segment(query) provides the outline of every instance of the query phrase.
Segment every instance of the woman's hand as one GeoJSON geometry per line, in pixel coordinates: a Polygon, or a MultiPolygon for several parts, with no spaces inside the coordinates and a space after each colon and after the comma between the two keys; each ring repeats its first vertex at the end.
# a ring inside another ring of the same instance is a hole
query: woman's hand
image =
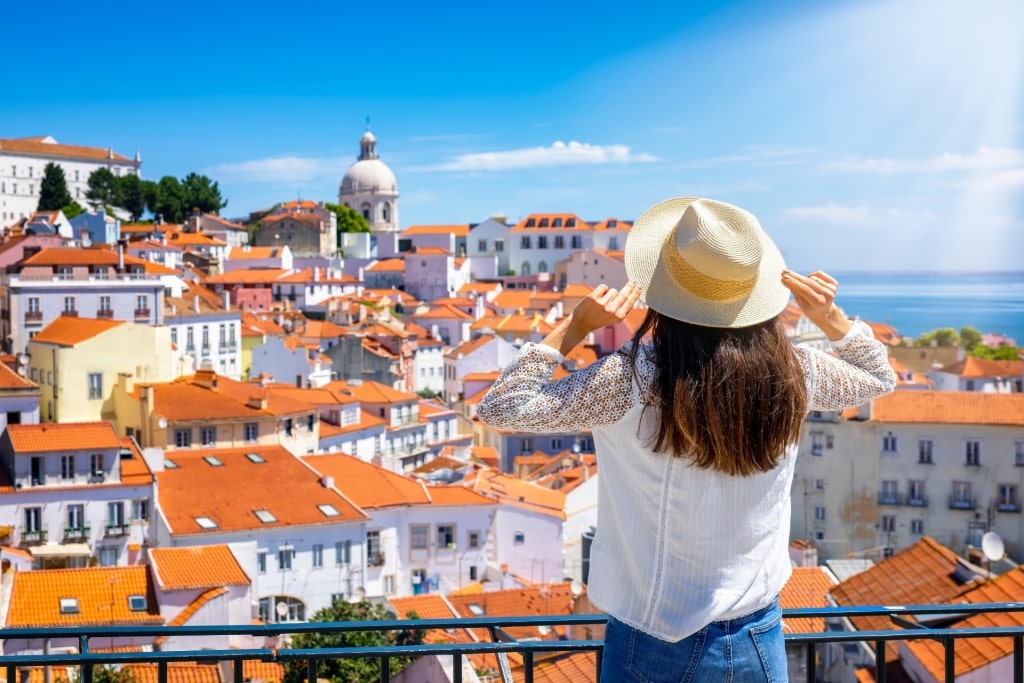
{"type": "Polygon", "coordinates": [[[551,333],[541,342],[566,354],[590,333],[605,326],[615,324],[623,320],[635,305],[640,295],[640,287],[630,281],[620,290],[610,288],[603,284],[598,286],[574,308],[571,315],[559,322],[551,333]]]}
{"type": "Polygon", "coordinates": [[[852,324],[835,304],[835,298],[839,284],[833,277],[822,271],[815,271],[806,277],[788,269],[782,272],[782,282],[791,292],[804,315],[825,332],[829,339],[834,341],[842,338],[849,330],[852,324]]]}

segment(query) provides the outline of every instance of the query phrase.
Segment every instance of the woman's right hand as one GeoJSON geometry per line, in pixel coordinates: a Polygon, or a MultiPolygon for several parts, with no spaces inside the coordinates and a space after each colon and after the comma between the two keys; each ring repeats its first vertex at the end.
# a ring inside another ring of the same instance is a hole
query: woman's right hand
{"type": "Polygon", "coordinates": [[[846,335],[852,325],[843,312],[834,302],[839,284],[833,277],[823,271],[816,271],[807,276],[786,269],[782,274],[782,282],[790,291],[804,315],[826,333],[830,340],[835,341],[846,335]]]}

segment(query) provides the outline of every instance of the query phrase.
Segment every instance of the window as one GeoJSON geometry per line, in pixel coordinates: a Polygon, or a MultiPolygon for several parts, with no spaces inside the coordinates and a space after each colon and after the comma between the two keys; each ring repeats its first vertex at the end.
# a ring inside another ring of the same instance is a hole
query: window
{"type": "Polygon", "coordinates": [[[1012,484],[998,484],[998,502],[997,506],[1000,511],[1014,511],[1019,509],[1018,502],[1018,490],[1016,485],[1012,484]]]}
{"type": "Polygon", "coordinates": [[[76,301],[74,296],[65,296],[63,299],[63,311],[67,313],[74,313],[76,310],[76,301]]]}
{"type": "Polygon", "coordinates": [[[970,482],[959,481],[953,483],[953,491],[951,496],[950,507],[958,509],[973,509],[974,504],[970,482]]]}
{"type": "Polygon", "coordinates": [[[922,464],[933,464],[933,441],[929,439],[922,439],[918,441],[918,462],[922,464]]]}
{"type": "Polygon", "coordinates": [[[395,580],[393,575],[387,575],[383,577],[383,589],[385,594],[393,594],[395,591],[395,580]]]}
{"type": "Polygon", "coordinates": [[[253,442],[257,441],[258,435],[258,423],[246,423],[244,426],[244,438],[246,442],[253,442]]]}
{"type": "Polygon", "coordinates": [[[100,296],[99,303],[99,311],[111,311],[111,301],[110,296],[103,295],[105,296],[100,296]]]}
{"type": "Polygon", "coordinates": [[[193,328],[190,326],[186,328],[186,351],[194,351],[194,333],[193,328]]]}
{"type": "Polygon", "coordinates": [[[270,511],[263,509],[253,511],[255,516],[264,524],[274,523],[278,520],[270,511]]]}
{"type": "Polygon", "coordinates": [[[481,252],[486,252],[487,250],[487,240],[485,239],[482,239],[478,240],[478,251],[481,252]]]}
{"type": "Polygon", "coordinates": [[[480,532],[476,531],[472,531],[467,534],[468,542],[468,547],[471,549],[478,549],[480,546],[480,532]]]}
{"type": "Polygon", "coordinates": [[[974,440],[967,440],[965,443],[965,466],[980,466],[980,441],[974,440]]]}
{"type": "Polygon", "coordinates": [[[307,423],[307,432],[314,432],[315,418],[314,414],[309,414],[306,421],[307,423]]]}
{"type": "Polygon", "coordinates": [[[209,330],[209,325],[202,325],[202,350],[209,350],[210,345],[209,330]]]}
{"type": "Polygon", "coordinates": [[[410,548],[414,550],[420,550],[427,549],[428,545],[428,525],[412,525],[410,528],[410,548]]]}
{"type": "Polygon", "coordinates": [[[548,249],[548,241],[547,236],[542,235],[538,237],[537,245],[538,249],[548,249]]]}
{"type": "Polygon", "coordinates": [[[375,566],[379,564],[383,564],[382,560],[377,562],[382,557],[380,539],[380,532],[377,530],[366,531],[366,551],[368,562],[371,566],[375,566]]]}
{"type": "Polygon", "coordinates": [[[474,581],[478,580],[478,570],[476,566],[469,566],[469,580],[474,581]]]}
{"type": "Polygon", "coordinates": [[[314,544],[312,547],[312,564],[313,568],[323,568],[323,552],[324,546],[321,544],[314,544]]]}
{"type": "Polygon", "coordinates": [[[339,541],[335,543],[335,560],[337,565],[346,565],[351,563],[351,540],[346,540],[344,541],[339,541]]]}
{"type": "Polygon", "coordinates": [[[898,482],[894,480],[885,480],[881,482],[882,488],[879,503],[892,505],[898,503],[898,482]]]}
{"type": "Polygon", "coordinates": [[[67,508],[67,530],[81,531],[85,527],[84,506],[83,504],[70,504],[67,508]]]}
{"type": "Polygon", "coordinates": [[[213,446],[216,442],[216,428],[212,427],[204,427],[200,429],[200,444],[204,446],[213,446]]]}
{"type": "Polygon", "coordinates": [[[891,515],[882,515],[880,523],[880,527],[881,531],[888,533],[894,532],[896,528],[896,520],[895,516],[891,515]]]}
{"type": "Polygon", "coordinates": [[[821,456],[823,449],[823,434],[819,432],[813,432],[810,434],[811,438],[811,453],[815,456],[821,456]]]}
{"type": "MultiPolygon", "coordinates": [[[[582,249],[582,240],[581,236],[577,235],[571,235],[571,249],[582,249]]],[[[574,224],[573,220],[569,221],[574,224]]]]}
{"type": "Polygon", "coordinates": [[[259,574],[265,574],[267,570],[267,552],[265,551],[258,552],[256,557],[257,561],[257,570],[259,574]]]}
{"type": "Polygon", "coordinates": [[[910,526],[910,530],[912,534],[919,535],[923,535],[923,520],[915,519],[911,521],[910,526]]]}
{"type": "Polygon", "coordinates": [[[826,449],[830,449],[830,450],[834,448],[834,436],[830,434],[825,434],[825,445],[826,449]]]}
{"type": "Polygon", "coordinates": [[[149,520],[149,501],[146,499],[136,499],[132,501],[132,517],[133,521],[139,521],[144,522],[149,520]]]}
{"type": "Polygon", "coordinates": [[[291,437],[293,434],[293,421],[290,417],[285,420],[285,432],[286,436],[291,437]]]}
{"type": "Polygon", "coordinates": [[[28,297],[27,302],[27,310],[32,313],[37,313],[41,312],[40,303],[39,297],[28,297]]]}
{"type": "Polygon", "coordinates": [[[525,249],[531,249],[531,236],[521,236],[520,248],[525,249]]]}
{"type": "Polygon", "coordinates": [[[1014,441],[1014,464],[1017,466],[1024,466],[1024,440],[1014,441]]]}
{"type": "Polygon", "coordinates": [[[205,516],[195,518],[196,523],[203,529],[214,529],[218,527],[217,523],[210,518],[205,516]]]}
{"type": "Polygon", "coordinates": [[[921,480],[909,480],[908,485],[907,504],[912,505],[925,505],[925,482],[921,480]]]}
{"type": "Polygon", "coordinates": [[[118,551],[116,547],[105,547],[100,549],[100,566],[116,566],[117,562],[118,551]]]}
{"type": "Polygon", "coordinates": [[[496,252],[503,252],[504,250],[504,240],[499,239],[494,242],[496,252]]]}
{"type": "Polygon", "coordinates": [[[77,598],[71,598],[60,598],[59,600],[60,614],[79,614],[79,607],[77,598]]]}
{"type": "Polygon", "coordinates": [[[514,533],[514,544],[520,545],[525,543],[525,533],[518,531],[514,533]]]}
{"type": "Polygon", "coordinates": [[[974,380],[966,380],[965,385],[965,390],[968,391],[974,391],[975,389],[975,384],[974,380]]]}
{"type": "Polygon", "coordinates": [[[192,434],[190,429],[175,429],[175,446],[178,448],[191,448],[192,434]]]}
{"type": "Polygon", "coordinates": [[[825,480],[821,479],[816,479],[815,482],[815,488],[818,490],[824,490],[825,488],[825,480]]]}
{"type": "Polygon", "coordinates": [[[73,479],[75,475],[74,459],[74,455],[61,455],[61,478],[67,480],[73,479]]]}
{"type": "Polygon", "coordinates": [[[90,471],[93,476],[101,476],[105,473],[104,464],[104,455],[100,453],[90,455],[90,471]]]}
{"type": "Polygon", "coordinates": [[[454,525],[437,525],[437,548],[442,548],[453,549],[455,546],[455,538],[454,525]]]}
{"type": "Polygon", "coordinates": [[[38,534],[42,531],[41,518],[41,513],[42,509],[39,507],[29,507],[25,509],[25,533],[30,534],[38,534]]]}
{"type": "Polygon", "coordinates": [[[820,521],[824,521],[826,518],[826,508],[823,506],[815,506],[814,511],[814,516],[815,520],[820,521]]]}
{"type": "Polygon", "coordinates": [[[890,432],[883,436],[882,451],[888,453],[893,453],[897,452],[897,437],[890,432]]]}
{"type": "Polygon", "coordinates": [[[125,523],[124,512],[124,503],[120,501],[115,501],[107,503],[107,523],[108,527],[123,527],[125,523]]]}
{"type": "Polygon", "coordinates": [[[145,596],[141,595],[130,595],[128,598],[128,603],[130,611],[145,611],[147,608],[147,601],[145,596]]]}
{"type": "Polygon", "coordinates": [[[103,398],[102,373],[88,373],[88,397],[90,400],[103,398]]]}
{"type": "Polygon", "coordinates": [[[284,571],[291,570],[293,567],[293,560],[295,553],[294,549],[290,546],[281,546],[278,551],[278,562],[279,570],[284,571]]]}
{"type": "Polygon", "coordinates": [[[547,218],[541,218],[539,222],[539,227],[549,227],[549,219],[547,218]]]}
{"type": "Polygon", "coordinates": [[[339,511],[331,504],[321,504],[317,506],[322,513],[325,517],[336,517],[340,515],[339,511]]]}
{"type": "Polygon", "coordinates": [[[527,437],[521,439],[521,452],[526,453],[532,452],[534,447],[532,438],[527,437]]]}

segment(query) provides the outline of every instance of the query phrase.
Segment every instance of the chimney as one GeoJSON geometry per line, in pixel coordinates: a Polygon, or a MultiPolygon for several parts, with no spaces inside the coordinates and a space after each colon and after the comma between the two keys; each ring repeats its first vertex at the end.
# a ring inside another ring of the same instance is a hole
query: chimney
{"type": "Polygon", "coordinates": [[[872,401],[869,401],[857,407],[857,419],[866,421],[871,420],[872,416],[872,401]]]}
{"type": "Polygon", "coordinates": [[[118,240],[118,272],[123,274],[124,270],[124,254],[125,246],[123,240],[118,240]]]}
{"type": "Polygon", "coordinates": [[[268,401],[265,390],[263,390],[260,395],[251,395],[247,401],[247,406],[253,409],[266,411],[268,406],[268,401]]]}
{"type": "Polygon", "coordinates": [[[325,488],[332,488],[334,485],[334,480],[333,476],[326,475],[322,476],[320,481],[321,485],[325,488]]]}
{"type": "Polygon", "coordinates": [[[315,282],[319,282],[320,280],[320,268],[318,267],[314,267],[313,272],[313,281],[315,282]]]}
{"type": "Polygon", "coordinates": [[[230,294],[226,289],[223,293],[223,305],[226,310],[230,311],[231,309],[230,294]]]}
{"type": "Polygon", "coordinates": [[[200,298],[198,294],[195,294],[193,300],[194,298],[194,311],[197,313],[201,312],[200,311],[200,304],[199,300],[200,298]]]}

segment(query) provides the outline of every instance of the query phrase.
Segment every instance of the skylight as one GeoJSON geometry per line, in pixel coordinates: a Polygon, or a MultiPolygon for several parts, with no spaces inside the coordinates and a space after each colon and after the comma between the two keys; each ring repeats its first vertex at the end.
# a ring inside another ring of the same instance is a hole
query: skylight
{"type": "Polygon", "coordinates": [[[255,510],[254,513],[261,522],[266,523],[272,523],[277,521],[276,517],[268,510],[255,510]]]}
{"type": "Polygon", "coordinates": [[[223,465],[222,461],[215,456],[205,456],[203,459],[209,464],[214,467],[218,467],[223,465]]]}
{"type": "Polygon", "coordinates": [[[174,469],[178,468],[177,463],[170,459],[165,458],[164,463],[164,469],[174,469]]]}
{"type": "Polygon", "coordinates": [[[60,598],[59,601],[61,614],[79,614],[79,608],[77,598],[60,598]]]}
{"type": "Polygon", "coordinates": [[[217,523],[209,517],[196,517],[195,520],[200,527],[204,529],[213,529],[218,527],[217,523]]]}
{"type": "Polygon", "coordinates": [[[129,595],[128,598],[129,609],[132,611],[145,611],[147,608],[147,603],[145,595],[129,595]]]}
{"type": "Polygon", "coordinates": [[[257,453],[246,453],[245,456],[247,459],[254,463],[262,463],[266,462],[262,456],[257,453]]]}
{"type": "Polygon", "coordinates": [[[468,603],[467,608],[476,616],[481,616],[485,615],[485,610],[479,604],[475,603],[468,603]]]}
{"type": "Polygon", "coordinates": [[[327,517],[336,517],[340,515],[339,511],[331,504],[322,504],[317,506],[320,511],[327,517]]]}

